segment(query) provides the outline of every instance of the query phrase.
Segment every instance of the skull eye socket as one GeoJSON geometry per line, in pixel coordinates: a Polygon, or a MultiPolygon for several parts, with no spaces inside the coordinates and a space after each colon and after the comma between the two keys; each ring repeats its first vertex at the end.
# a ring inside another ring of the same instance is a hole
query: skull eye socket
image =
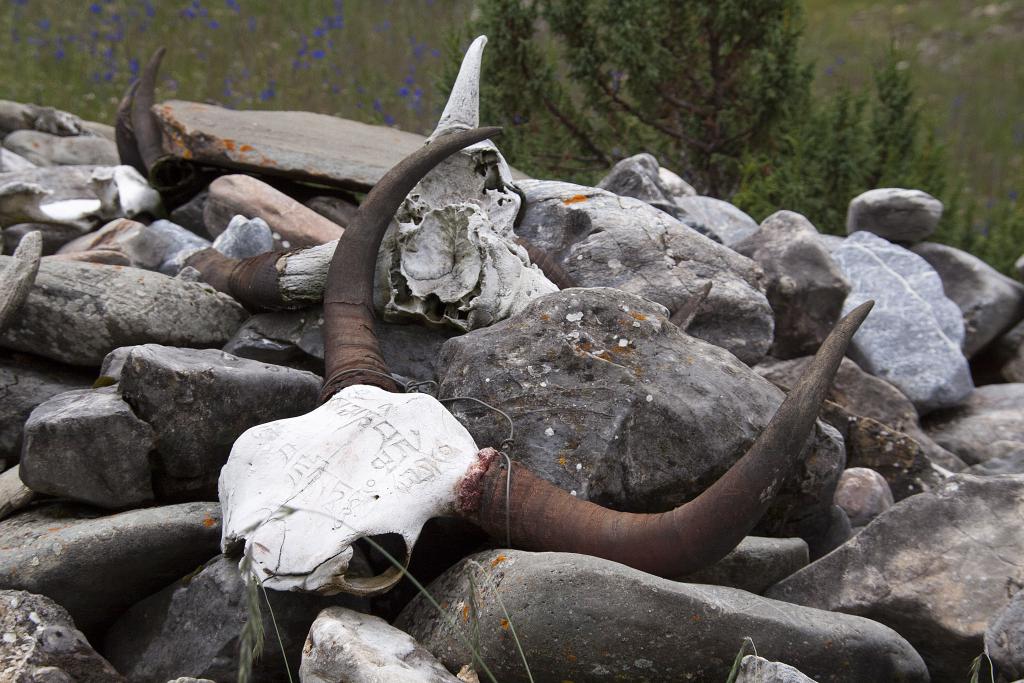
{"type": "Polygon", "coordinates": [[[339,583],[343,591],[358,595],[374,595],[388,590],[400,581],[409,563],[411,551],[402,534],[386,533],[361,537],[352,544],[359,550],[354,556],[364,558],[363,562],[351,564],[339,583]],[[396,566],[397,561],[401,566],[396,566]]]}

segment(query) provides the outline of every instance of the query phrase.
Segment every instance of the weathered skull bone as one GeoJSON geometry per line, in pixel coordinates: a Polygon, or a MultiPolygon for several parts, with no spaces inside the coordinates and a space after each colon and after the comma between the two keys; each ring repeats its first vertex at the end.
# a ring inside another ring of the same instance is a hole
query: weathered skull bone
{"type": "Polygon", "coordinates": [[[408,557],[426,520],[439,515],[454,514],[456,486],[477,460],[478,449],[469,433],[441,403],[425,394],[394,394],[372,386],[358,385],[346,388],[311,413],[254,427],[238,438],[219,480],[224,516],[223,546],[226,550],[242,541],[258,575],[267,588],[321,592],[375,592],[389,587],[402,576],[396,568],[371,580],[344,576],[353,553],[352,545],[358,538],[395,532],[404,538],[408,557]]]}
{"type": "MultiPolygon", "coordinates": [[[[452,155],[424,177],[408,195],[396,215],[397,222],[386,235],[377,260],[377,307],[388,320],[413,319],[470,330],[491,324],[521,311],[532,298],[558,290],[531,261],[525,249],[516,243],[512,226],[523,202],[514,188],[510,167],[492,141],[484,140],[452,155]]],[[[454,131],[474,129],[480,124],[478,111],[480,67],[486,36],[480,36],[472,43],[465,56],[447,105],[428,144],[454,131]]]]}

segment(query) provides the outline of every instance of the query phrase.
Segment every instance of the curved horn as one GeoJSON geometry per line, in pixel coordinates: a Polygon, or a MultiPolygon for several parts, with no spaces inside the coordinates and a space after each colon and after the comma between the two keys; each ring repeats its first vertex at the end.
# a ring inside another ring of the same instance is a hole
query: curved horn
{"type": "Polygon", "coordinates": [[[457,132],[437,138],[404,159],[391,169],[368,194],[339,241],[329,268],[324,296],[324,313],[325,378],[320,397],[321,403],[343,388],[356,384],[374,385],[389,391],[396,391],[397,387],[391,380],[378,374],[389,375],[374,331],[373,282],[377,253],[386,230],[398,207],[415,185],[432,169],[443,160],[460,149],[499,134],[502,128],[490,127],[457,132]]]}
{"type": "Polygon", "coordinates": [[[14,252],[13,261],[0,274],[0,332],[4,329],[11,321],[19,308],[28,296],[39,268],[42,252],[42,233],[34,230],[23,237],[14,252]]]}
{"type": "Polygon", "coordinates": [[[132,106],[136,92],[139,86],[139,80],[134,80],[126,91],[118,106],[115,122],[115,140],[120,163],[134,168],[144,176],[147,174],[139,151],[132,124],[132,106]]]}
{"type": "Polygon", "coordinates": [[[143,70],[130,105],[130,116],[135,138],[137,142],[138,152],[147,176],[156,161],[164,154],[162,146],[162,135],[156,119],[150,110],[155,102],[155,86],[158,71],[166,50],[163,46],[156,50],[143,70]]]}
{"type": "Polygon", "coordinates": [[[790,393],[747,453],[697,498],[666,513],[642,514],[617,512],[578,499],[521,467],[512,470],[508,508],[506,509],[506,473],[500,466],[501,458],[492,460],[480,481],[481,489],[478,509],[461,509],[494,537],[504,539],[508,533],[513,545],[529,549],[582,553],[610,559],[661,576],[676,577],[689,574],[720,559],[733,549],[760,519],[804,447],[849,342],[874,304],[870,301],[856,308],[840,321],[822,345],[804,377],[790,393]]]}
{"type": "Polygon", "coordinates": [[[567,271],[555,258],[526,238],[521,236],[515,236],[515,242],[526,250],[531,262],[537,266],[551,282],[561,289],[568,289],[576,286],[574,281],[567,271]]]}
{"type": "Polygon", "coordinates": [[[460,70],[442,114],[434,131],[429,138],[432,141],[451,132],[476,128],[479,126],[479,89],[482,54],[488,38],[482,35],[475,39],[468,49],[460,66],[460,70]]]}

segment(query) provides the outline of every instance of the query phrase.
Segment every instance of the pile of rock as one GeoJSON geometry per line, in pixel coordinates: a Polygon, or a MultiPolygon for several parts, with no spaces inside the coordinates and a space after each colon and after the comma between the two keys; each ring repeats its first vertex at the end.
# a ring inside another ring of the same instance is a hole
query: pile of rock
{"type": "MultiPolygon", "coordinates": [[[[226,546],[216,481],[236,439],[251,427],[307,413],[317,405],[324,355],[320,300],[325,266],[373,175],[366,160],[395,154],[386,129],[362,132],[358,152],[332,145],[326,185],[303,185],[292,171],[268,184],[275,160],[189,187],[158,191],[119,152],[111,129],[52,109],[0,101],[0,218],[6,255],[37,240],[42,255],[0,256],[0,278],[19,296],[0,295],[0,680],[232,680],[243,663],[242,646],[261,628],[265,645],[250,679],[418,681],[523,680],[556,681],[724,679],[747,635],[761,655],[742,658],[738,680],[905,681],[964,680],[973,659],[985,651],[1004,682],[1024,674],[1024,346],[1024,287],[966,253],[925,240],[934,232],[942,204],[918,190],[875,189],[851,201],[845,237],[822,235],[805,216],[781,210],[759,224],[734,206],[697,192],[648,153],[622,160],[595,188],[548,180],[516,179],[490,141],[444,162],[406,198],[377,261],[377,302],[384,355],[399,381],[435,382],[439,398],[473,397],[508,415],[516,430],[507,455],[576,497],[626,512],[658,512],[694,499],[742,456],[764,428],[839,317],[870,298],[877,302],[844,361],[812,435],[754,533],[721,561],[690,576],[661,578],[594,556],[509,550],[460,521],[437,519],[424,529],[408,569],[426,591],[405,580],[384,596],[362,597],[257,590],[226,546]],[[274,261],[288,310],[258,310],[226,282],[206,282],[191,263],[198,252],[239,261],[289,249],[274,261]]],[[[209,116],[184,145],[208,145],[245,113],[221,114],[171,103],[154,107],[160,117],[209,116]]],[[[451,405],[477,444],[502,444],[508,425],[469,402],[451,405]]],[[[356,547],[348,570],[379,575],[402,542],[384,537],[356,547]]],[[[315,148],[292,149],[283,161],[307,168],[315,148]]],[[[452,97],[475,100],[475,85],[463,82],[452,97]]],[[[466,58],[479,65],[479,40],[466,58]]],[[[459,118],[451,104],[441,123],[459,118]]]]}

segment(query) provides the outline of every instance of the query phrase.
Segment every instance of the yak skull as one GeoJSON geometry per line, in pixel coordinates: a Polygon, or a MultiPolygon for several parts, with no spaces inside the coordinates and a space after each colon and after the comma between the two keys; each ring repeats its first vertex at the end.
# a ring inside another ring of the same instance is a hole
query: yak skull
{"type": "MultiPolygon", "coordinates": [[[[381,299],[376,302],[385,319],[396,320],[412,318],[434,325],[452,326],[465,331],[487,326],[521,311],[533,298],[558,290],[530,260],[524,248],[516,244],[513,225],[523,201],[514,186],[510,167],[492,141],[486,139],[451,156],[426,175],[406,198],[381,246],[376,271],[381,299]]],[[[430,141],[456,130],[468,130],[479,126],[478,100],[481,57],[487,38],[481,35],[470,45],[447,104],[430,141]]]]}
{"type": "Polygon", "coordinates": [[[345,577],[356,540],[383,533],[399,533],[405,541],[407,558],[426,520],[454,511],[457,485],[478,460],[478,449],[469,433],[439,401],[425,394],[395,394],[367,385],[354,385],[339,392],[312,413],[264,424],[245,431],[236,441],[218,482],[224,514],[222,546],[226,553],[242,544],[258,577],[267,588],[334,594],[341,591],[368,594],[388,589],[402,577],[397,567],[371,579],[345,577]]]}

